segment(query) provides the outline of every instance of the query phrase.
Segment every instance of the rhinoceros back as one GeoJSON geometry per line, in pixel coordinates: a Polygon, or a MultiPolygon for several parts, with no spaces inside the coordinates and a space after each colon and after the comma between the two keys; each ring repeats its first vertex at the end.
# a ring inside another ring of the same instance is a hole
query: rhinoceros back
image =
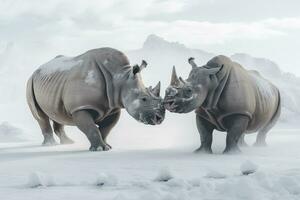
{"type": "Polygon", "coordinates": [[[129,64],[128,59],[120,52],[116,50],[108,48],[102,48],[100,49],[91,50],[77,57],[71,57],[59,56],[53,59],[36,70],[32,76],[32,86],[35,100],[41,110],[51,119],[60,123],[65,124],[73,125],[72,118],[72,113],[84,109],[91,109],[97,113],[97,117],[104,116],[111,110],[112,103],[109,103],[109,100],[113,99],[113,75],[120,73],[126,69],[129,64]]]}
{"type": "Polygon", "coordinates": [[[70,57],[60,56],[53,59],[47,63],[43,65],[37,70],[34,73],[32,77],[33,85],[33,90],[36,102],[42,111],[55,121],[67,123],[71,121],[71,119],[64,105],[63,101],[65,85],[69,78],[70,74],[70,69],[76,66],[79,67],[82,63],[82,61],[75,61],[70,57]]]}

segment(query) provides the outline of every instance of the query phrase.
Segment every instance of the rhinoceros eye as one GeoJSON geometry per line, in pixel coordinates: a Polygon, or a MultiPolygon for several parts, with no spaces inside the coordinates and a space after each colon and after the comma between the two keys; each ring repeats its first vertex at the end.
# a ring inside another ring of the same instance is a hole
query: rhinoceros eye
{"type": "Polygon", "coordinates": [[[146,96],[145,98],[144,96],[142,99],[143,102],[146,102],[147,100],[146,96]]]}

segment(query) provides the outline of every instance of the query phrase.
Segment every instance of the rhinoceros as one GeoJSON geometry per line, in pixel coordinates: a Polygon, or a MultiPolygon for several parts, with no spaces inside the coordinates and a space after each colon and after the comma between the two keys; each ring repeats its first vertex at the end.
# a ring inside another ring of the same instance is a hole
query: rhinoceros
{"type": "Polygon", "coordinates": [[[43,145],[51,145],[56,143],[50,123],[52,120],[54,131],[59,138],[61,144],[70,143],[74,142],[65,134],[64,125],[77,126],[87,137],[91,145],[89,149],[92,151],[103,150],[108,150],[112,147],[107,143],[106,139],[109,133],[119,120],[121,108],[125,108],[130,115],[137,120],[146,124],[156,125],[161,123],[165,117],[165,112],[160,95],[160,81],[153,89],[152,87],[146,88],[143,83],[141,78],[140,71],[147,66],[146,60],[140,65],[131,66],[127,57],[121,52],[112,48],[100,48],[88,51],[78,56],[74,57],[58,56],[45,64],[41,65],[32,75],[28,81],[26,94],[28,103],[33,116],[37,121],[44,137],[43,145]]]}
{"type": "Polygon", "coordinates": [[[192,65],[192,69],[186,81],[177,76],[174,66],[170,85],[166,90],[164,100],[164,107],[171,112],[182,113],[187,113],[195,110],[197,127],[200,135],[201,145],[195,152],[201,152],[212,153],[211,144],[212,146],[212,134],[215,129],[223,132],[227,132],[225,153],[239,152],[238,141],[243,133],[249,133],[258,132],[256,143],[258,145],[264,145],[267,133],[275,124],[280,115],[281,106],[280,93],[276,86],[264,78],[256,71],[249,71],[245,69],[239,64],[233,61],[228,57],[220,55],[213,58],[204,66],[198,67],[193,58],[189,58],[188,62],[192,65]]]}

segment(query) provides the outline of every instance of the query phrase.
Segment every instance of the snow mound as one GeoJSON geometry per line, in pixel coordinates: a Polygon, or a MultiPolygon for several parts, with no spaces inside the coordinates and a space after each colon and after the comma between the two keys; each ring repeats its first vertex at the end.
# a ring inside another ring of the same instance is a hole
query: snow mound
{"type": "Polygon", "coordinates": [[[248,175],[256,172],[258,168],[258,166],[254,163],[248,160],[244,162],[243,162],[240,167],[240,169],[243,175],[248,175]]]}
{"type": "Polygon", "coordinates": [[[5,121],[0,124],[0,142],[9,142],[24,141],[25,139],[22,130],[14,126],[8,122],[5,121]]]}
{"type": "Polygon", "coordinates": [[[218,179],[222,179],[226,178],[226,175],[217,171],[213,170],[210,170],[206,175],[205,177],[208,178],[218,179]]]}
{"type": "Polygon", "coordinates": [[[115,176],[106,174],[104,173],[100,173],[102,174],[99,174],[96,181],[96,185],[99,186],[116,186],[118,182],[118,180],[115,176]]]}
{"type": "Polygon", "coordinates": [[[47,175],[40,172],[34,172],[30,174],[28,180],[28,186],[32,188],[43,187],[55,186],[55,182],[52,176],[47,175]]]}
{"type": "Polygon", "coordinates": [[[160,182],[166,182],[173,178],[174,178],[174,177],[171,172],[169,168],[167,167],[163,168],[159,171],[159,172],[157,176],[154,180],[160,182]]]}
{"type": "Polygon", "coordinates": [[[178,178],[173,178],[171,179],[167,182],[167,184],[168,186],[173,187],[177,187],[182,188],[187,187],[191,187],[189,183],[187,183],[184,179],[178,178]]]}

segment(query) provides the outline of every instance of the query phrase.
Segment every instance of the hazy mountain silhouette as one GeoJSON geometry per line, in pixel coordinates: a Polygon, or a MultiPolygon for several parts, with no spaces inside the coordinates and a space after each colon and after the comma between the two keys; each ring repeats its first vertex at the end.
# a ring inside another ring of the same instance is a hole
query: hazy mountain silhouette
{"type": "MultiPolygon", "coordinates": [[[[149,63],[149,69],[147,69],[143,72],[144,80],[150,84],[154,84],[155,82],[160,80],[163,84],[163,88],[167,87],[169,84],[172,66],[175,65],[178,74],[184,78],[187,77],[190,70],[190,66],[186,60],[190,57],[195,57],[197,65],[203,65],[210,59],[217,55],[200,49],[192,49],[187,47],[183,44],[176,42],[170,42],[158,36],[151,34],[146,39],[141,49],[128,51],[127,54],[132,62],[133,63],[139,63],[143,58],[149,63]]],[[[269,59],[253,57],[245,53],[237,53],[233,55],[225,55],[231,57],[231,59],[239,63],[246,68],[259,71],[263,76],[278,86],[281,91],[283,104],[281,122],[292,121],[299,118],[300,110],[300,91],[297,86],[300,85],[300,78],[290,73],[283,72],[277,64],[269,59]]],[[[162,91],[162,95],[164,95],[164,91],[162,91]]]]}

